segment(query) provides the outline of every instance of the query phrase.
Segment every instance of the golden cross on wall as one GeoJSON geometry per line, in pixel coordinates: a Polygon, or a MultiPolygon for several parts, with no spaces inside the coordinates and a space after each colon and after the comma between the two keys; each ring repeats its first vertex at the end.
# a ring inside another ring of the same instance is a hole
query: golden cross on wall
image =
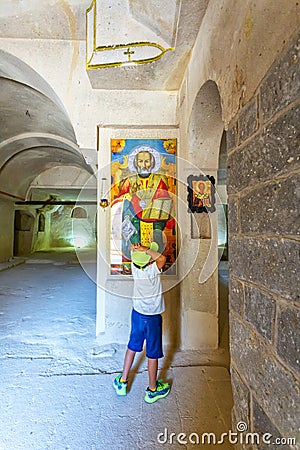
{"type": "Polygon", "coordinates": [[[131,55],[135,53],[134,52],[133,50],[131,51],[130,52],[130,47],[128,47],[126,52],[123,52],[125,53],[123,54],[128,56],[128,62],[132,61],[131,60],[131,55]]]}

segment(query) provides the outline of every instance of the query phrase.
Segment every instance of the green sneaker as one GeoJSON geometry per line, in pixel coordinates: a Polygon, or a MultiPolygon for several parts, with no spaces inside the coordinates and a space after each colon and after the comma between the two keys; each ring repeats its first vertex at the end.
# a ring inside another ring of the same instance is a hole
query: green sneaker
{"type": "Polygon", "coordinates": [[[126,382],[122,382],[120,381],[121,375],[120,373],[114,380],[113,385],[115,389],[118,396],[126,396],[127,394],[127,387],[128,383],[126,382]]]}
{"type": "Polygon", "coordinates": [[[157,381],[157,386],[155,391],[151,391],[148,386],[146,390],[145,398],[144,398],[147,403],[153,403],[160,399],[165,397],[169,394],[170,390],[170,386],[169,383],[162,383],[162,379],[157,381]]]}

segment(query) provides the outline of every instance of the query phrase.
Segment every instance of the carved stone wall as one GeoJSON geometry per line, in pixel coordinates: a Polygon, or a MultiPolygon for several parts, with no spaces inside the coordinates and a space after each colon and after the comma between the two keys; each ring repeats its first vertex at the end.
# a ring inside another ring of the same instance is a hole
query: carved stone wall
{"type": "MultiPolygon", "coordinates": [[[[273,434],[272,443],[277,437],[292,438],[297,436],[299,412],[297,408],[299,392],[299,317],[299,216],[297,208],[299,204],[299,162],[300,84],[299,80],[300,66],[300,37],[275,60],[255,94],[230,124],[227,136],[228,162],[229,226],[230,296],[230,327],[232,383],[234,396],[233,427],[240,421],[247,422],[248,431],[273,434]]],[[[296,448],[291,441],[290,445],[278,446],[275,448],[296,448]]],[[[271,447],[261,443],[259,449],[271,447]]],[[[250,448],[246,445],[239,448],[250,448]]]]}

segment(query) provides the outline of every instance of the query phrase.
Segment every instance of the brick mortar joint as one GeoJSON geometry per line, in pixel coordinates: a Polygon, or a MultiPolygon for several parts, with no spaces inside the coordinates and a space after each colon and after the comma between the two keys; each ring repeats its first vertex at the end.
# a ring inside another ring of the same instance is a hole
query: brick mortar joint
{"type": "Polygon", "coordinates": [[[275,313],[274,322],[272,325],[272,341],[274,348],[277,348],[278,342],[278,333],[279,317],[279,313],[281,309],[280,306],[281,306],[280,303],[276,302],[275,305],[275,313]]]}
{"type": "Polygon", "coordinates": [[[254,234],[248,234],[238,233],[235,237],[250,239],[250,238],[255,239],[259,239],[263,240],[270,239],[274,240],[274,239],[282,241],[282,240],[287,241],[293,242],[296,244],[300,242],[300,235],[275,235],[270,233],[268,234],[258,234],[252,233],[254,234]]]}
{"type": "Polygon", "coordinates": [[[238,191],[236,191],[232,193],[228,192],[228,199],[232,198],[233,197],[237,199],[235,200],[240,200],[241,198],[259,188],[260,188],[276,183],[280,182],[284,182],[291,178],[300,174],[300,162],[299,164],[299,168],[297,167],[293,168],[291,171],[284,173],[278,175],[273,178],[266,180],[257,181],[257,183],[252,185],[247,186],[238,191]]]}
{"type": "Polygon", "coordinates": [[[238,367],[233,359],[231,359],[231,367],[235,372],[245,386],[248,391],[250,397],[250,394],[251,390],[252,390],[248,384],[248,383],[244,377],[243,373],[241,373],[238,367]]]}
{"type": "Polygon", "coordinates": [[[258,125],[258,131],[260,128],[261,130],[263,126],[262,115],[261,104],[261,100],[260,85],[257,91],[257,110],[256,110],[258,125]]]}
{"type": "Polygon", "coordinates": [[[253,397],[255,397],[253,394],[253,390],[250,390],[249,395],[249,411],[250,431],[253,432],[254,432],[254,406],[253,397]]]}
{"type": "Polygon", "coordinates": [[[255,93],[251,99],[240,109],[238,114],[237,117],[237,137],[236,141],[237,147],[238,147],[243,144],[243,142],[248,140],[249,139],[254,135],[255,135],[260,128],[260,122],[258,112],[258,101],[259,93],[255,93]],[[251,110],[251,102],[255,103],[256,118],[255,131],[248,138],[244,139],[242,137],[240,134],[241,126],[240,121],[248,114],[248,110],[251,110]]]}
{"type": "Polygon", "coordinates": [[[280,235],[267,234],[261,235],[257,234],[253,235],[243,234],[236,234],[232,236],[231,234],[230,233],[229,238],[230,239],[231,237],[241,239],[253,239],[257,240],[258,239],[263,240],[267,240],[265,239],[280,241],[282,244],[282,240],[292,242],[295,244],[300,242],[300,235],[298,239],[298,236],[294,237],[294,235],[290,236],[280,235]]]}
{"type": "MultiPolygon", "coordinates": [[[[283,361],[276,351],[272,344],[261,336],[256,329],[254,325],[249,322],[245,320],[241,320],[241,317],[234,312],[230,311],[231,314],[236,317],[236,319],[248,328],[249,332],[254,333],[255,337],[259,343],[263,348],[267,354],[272,356],[282,368],[286,370],[293,378],[295,383],[299,383],[300,381],[299,374],[293,368],[283,361]]],[[[230,337],[232,336],[230,332],[230,337]]]]}
{"type": "MultiPolygon", "coordinates": [[[[237,127],[240,113],[253,98],[259,97],[259,104],[260,102],[261,89],[263,84],[270,74],[272,70],[274,64],[276,64],[276,61],[279,62],[288,54],[291,49],[292,42],[295,42],[295,45],[297,45],[300,38],[298,29],[290,38],[285,44],[281,50],[280,54],[276,58],[265,74],[263,78],[261,79],[259,84],[253,93],[253,96],[248,100],[247,104],[243,105],[230,120],[226,129],[226,131],[233,129],[236,125],[237,127]]],[[[290,105],[290,104],[286,106],[288,107],[290,105]]],[[[275,117],[276,115],[278,113],[275,113],[275,117]]],[[[271,121],[274,116],[272,116],[271,121]]],[[[297,102],[298,100],[294,101],[297,102]]]]}
{"type": "MultiPolygon", "coordinates": [[[[242,303],[243,301],[241,313],[240,315],[236,310],[232,310],[236,316],[241,318],[241,319],[245,320],[244,315],[245,317],[245,294],[244,283],[242,282],[238,279],[230,275],[230,278],[239,283],[243,286],[241,286],[242,292],[242,303]]],[[[229,292],[229,306],[230,304],[230,300],[231,296],[230,293],[230,289],[229,292]]]]}
{"type": "Polygon", "coordinates": [[[267,289],[263,286],[254,283],[248,280],[243,280],[239,278],[234,275],[230,274],[230,278],[231,278],[235,281],[239,282],[243,287],[243,291],[245,286],[256,289],[260,291],[264,294],[268,296],[282,307],[288,307],[292,306],[300,310],[300,304],[297,302],[288,300],[281,295],[267,289]]]}
{"type": "MultiPolygon", "coordinates": [[[[259,123],[259,127],[257,129],[253,134],[243,141],[228,151],[227,154],[228,157],[235,153],[236,152],[243,149],[243,147],[247,146],[249,143],[263,133],[264,129],[275,122],[282,116],[297,106],[300,106],[300,98],[299,98],[292,102],[285,107],[281,109],[272,116],[268,121],[261,123],[259,123]]],[[[241,115],[241,111],[238,115],[237,122],[238,124],[239,116],[241,115]]],[[[237,128],[237,132],[238,134],[238,130],[237,128]]]]}
{"type": "MultiPolygon", "coordinates": [[[[237,375],[243,383],[248,391],[249,397],[248,403],[249,411],[249,418],[250,432],[255,432],[254,429],[254,414],[253,401],[255,398],[255,400],[262,409],[262,406],[259,401],[255,395],[256,391],[251,388],[250,388],[248,384],[244,378],[243,374],[240,373],[234,361],[232,361],[232,366],[234,369],[237,375]]],[[[267,411],[263,408],[264,413],[265,413],[272,424],[276,427],[280,433],[278,426],[275,419],[273,418],[272,413],[271,411],[267,411]]],[[[236,411],[235,404],[233,407],[234,411],[236,411]]]]}

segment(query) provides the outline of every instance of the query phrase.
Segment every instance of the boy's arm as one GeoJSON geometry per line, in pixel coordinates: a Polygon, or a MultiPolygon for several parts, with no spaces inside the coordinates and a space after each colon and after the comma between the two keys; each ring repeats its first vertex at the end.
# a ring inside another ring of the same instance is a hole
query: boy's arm
{"type": "Polygon", "coordinates": [[[140,251],[144,251],[155,261],[157,266],[159,270],[161,270],[165,264],[166,260],[166,257],[160,253],[153,250],[138,243],[139,244],[131,244],[131,251],[133,251],[135,249],[140,251]]]}
{"type": "Polygon", "coordinates": [[[147,254],[155,261],[158,268],[160,270],[162,269],[166,262],[166,257],[160,253],[148,248],[146,251],[147,254]]]}

